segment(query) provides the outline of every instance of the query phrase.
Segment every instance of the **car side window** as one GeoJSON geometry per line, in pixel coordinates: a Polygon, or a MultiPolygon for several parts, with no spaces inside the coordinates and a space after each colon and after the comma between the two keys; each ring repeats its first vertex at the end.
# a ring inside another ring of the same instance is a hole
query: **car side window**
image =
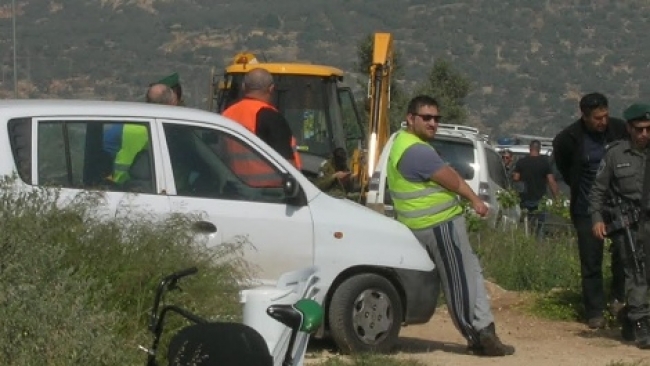
{"type": "Polygon", "coordinates": [[[109,191],[152,193],[156,192],[154,170],[150,139],[150,126],[146,123],[123,121],[63,121],[43,121],[38,124],[37,160],[38,184],[42,185],[84,189],[101,189],[109,191]]]}
{"type": "Polygon", "coordinates": [[[18,175],[25,183],[32,184],[32,123],[31,118],[20,118],[16,119],[10,120],[8,124],[9,139],[18,175]]]}
{"type": "Polygon", "coordinates": [[[165,123],[164,128],[177,195],[181,196],[251,201],[271,203],[286,203],[286,198],[283,187],[283,177],[278,169],[249,144],[226,132],[197,126],[165,123]]]}
{"type": "Polygon", "coordinates": [[[485,151],[488,167],[488,173],[490,177],[499,187],[504,188],[509,188],[509,185],[506,172],[505,167],[499,154],[494,151],[490,149],[486,148],[485,151]]]}

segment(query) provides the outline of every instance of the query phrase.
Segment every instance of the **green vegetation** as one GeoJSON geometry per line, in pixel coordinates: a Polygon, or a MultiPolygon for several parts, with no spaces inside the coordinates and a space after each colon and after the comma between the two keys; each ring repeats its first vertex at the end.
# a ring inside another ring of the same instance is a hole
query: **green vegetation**
{"type": "MultiPolygon", "coordinates": [[[[137,349],[137,344],[148,345],[150,340],[146,325],[155,287],[163,275],[192,266],[199,267],[199,274],[184,281],[182,292],[168,297],[209,318],[221,316],[239,317],[238,284],[248,278],[239,253],[243,242],[210,250],[194,237],[190,228],[191,217],[174,216],[158,222],[142,214],[135,219],[100,217],[103,213],[97,209],[101,193],[81,194],[70,199],[60,196],[56,191],[35,190],[31,192],[19,192],[12,189],[10,179],[0,182],[0,252],[0,365],[126,365],[143,364],[145,354],[137,349]],[[68,202],[64,207],[55,203],[64,201],[68,202]]],[[[180,325],[179,318],[170,323],[169,331],[180,325]]]]}
{"type": "Polygon", "coordinates": [[[398,359],[398,358],[380,355],[361,355],[349,358],[339,357],[333,357],[321,362],[313,364],[317,366],[424,366],[425,364],[415,360],[407,359],[398,359]]]}
{"type": "Polygon", "coordinates": [[[419,87],[417,94],[423,93],[434,96],[440,104],[445,123],[466,124],[467,120],[467,110],[464,102],[471,90],[472,85],[468,78],[453,66],[448,60],[442,59],[436,59],[425,80],[419,87]]]}
{"type": "MultiPolygon", "coordinates": [[[[650,14],[650,8],[645,0],[591,2],[521,0],[497,3],[468,0],[462,2],[410,0],[335,0],[315,3],[293,0],[224,3],[207,0],[183,1],[93,1],[52,1],[49,7],[34,1],[20,2],[17,20],[17,68],[21,97],[78,98],[142,100],[146,85],[174,71],[179,71],[189,106],[206,108],[208,84],[212,66],[219,73],[237,52],[251,51],[270,61],[304,60],[338,67],[348,72],[347,82],[354,87],[360,74],[364,86],[363,74],[355,73],[356,47],[368,34],[379,31],[393,33],[402,68],[397,85],[405,91],[411,90],[426,79],[432,66],[442,58],[468,77],[473,86],[466,100],[467,109],[476,125],[489,129],[490,134],[521,132],[552,135],[577,116],[577,99],[581,94],[598,89],[611,97],[613,115],[619,115],[625,105],[650,94],[650,85],[643,82],[647,61],[642,51],[649,40],[641,26],[650,14]]],[[[0,28],[0,38],[4,43],[3,73],[0,95],[6,97],[12,95],[11,28],[9,13],[5,8],[0,28]]]]}

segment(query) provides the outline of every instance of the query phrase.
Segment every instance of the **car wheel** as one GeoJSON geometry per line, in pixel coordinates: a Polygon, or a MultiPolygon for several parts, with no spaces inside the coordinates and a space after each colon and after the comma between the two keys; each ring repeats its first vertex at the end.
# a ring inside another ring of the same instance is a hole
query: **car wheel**
{"type": "Polygon", "coordinates": [[[401,326],[403,315],[402,304],[397,291],[390,281],[383,277],[375,274],[363,274],[349,278],[338,287],[332,297],[329,308],[329,319],[330,331],[333,339],[341,351],[345,353],[387,353],[391,351],[397,340],[401,326]]]}

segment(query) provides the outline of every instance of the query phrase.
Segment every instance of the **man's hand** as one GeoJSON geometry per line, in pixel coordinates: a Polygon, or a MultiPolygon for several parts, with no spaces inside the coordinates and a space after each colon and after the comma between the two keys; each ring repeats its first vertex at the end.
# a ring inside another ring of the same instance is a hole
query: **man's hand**
{"type": "Polygon", "coordinates": [[[488,207],[485,203],[485,202],[480,199],[478,199],[471,202],[474,210],[479,216],[484,217],[487,215],[488,211],[488,207]]]}
{"type": "Polygon", "coordinates": [[[344,178],[352,173],[345,171],[338,171],[333,174],[334,179],[335,178],[340,179],[344,178]]]}
{"type": "Polygon", "coordinates": [[[594,236],[600,240],[604,239],[606,235],[606,227],[604,223],[602,222],[598,222],[593,225],[592,230],[594,236]]]}

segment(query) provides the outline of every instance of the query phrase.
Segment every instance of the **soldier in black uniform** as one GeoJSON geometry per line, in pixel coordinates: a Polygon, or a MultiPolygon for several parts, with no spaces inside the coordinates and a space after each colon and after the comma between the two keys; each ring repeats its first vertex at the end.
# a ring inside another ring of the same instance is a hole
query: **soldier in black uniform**
{"type": "MultiPolygon", "coordinates": [[[[614,244],[619,246],[622,256],[625,275],[626,311],[628,319],[634,326],[633,335],[639,348],[646,349],[650,348],[650,307],[648,301],[648,287],[644,267],[637,262],[642,251],[637,243],[636,234],[639,227],[634,219],[640,211],[644,186],[644,173],[648,143],[650,139],[650,105],[634,104],[623,112],[630,138],[613,142],[608,145],[598,170],[590,195],[590,211],[593,223],[593,233],[600,241],[606,236],[610,236],[614,244]],[[607,221],[630,223],[631,243],[626,243],[625,230],[619,230],[610,234],[606,225],[607,221]],[[609,194],[614,206],[610,209],[605,201],[609,194]],[[617,221],[624,215],[629,215],[630,221],[617,221]]],[[[624,337],[629,339],[631,335],[626,335],[624,325],[624,337]]]]}

